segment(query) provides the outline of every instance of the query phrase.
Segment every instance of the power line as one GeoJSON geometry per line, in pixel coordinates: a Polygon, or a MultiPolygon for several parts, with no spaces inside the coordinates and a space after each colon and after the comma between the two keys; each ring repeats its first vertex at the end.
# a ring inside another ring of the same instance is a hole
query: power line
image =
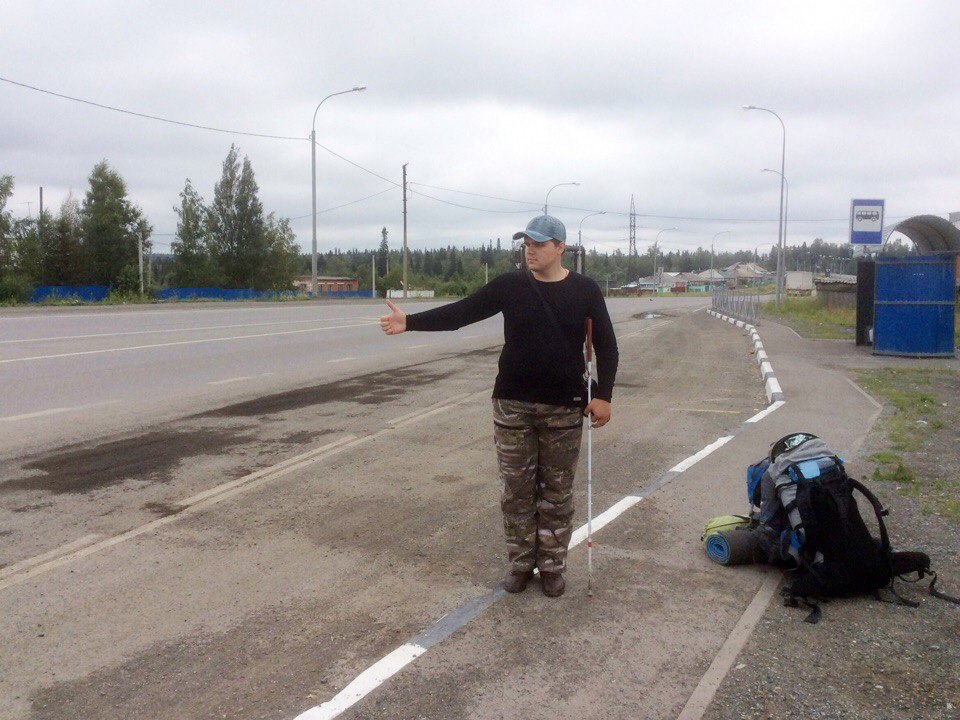
{"type": "MultiPolygon", "coordinates": [[[[310,138],[251,132],[221,128],[167,118],[109,105],[48,90],[0,76],[0,81],[22,88],[62,99],[132,116],[180,126],[227,134],[290,141],[308,140],[310,138]]],[[[774,220],[751,218],[727,218],[636,213],[638,217],[694,222],[759,223],[770,223],[774,220]]],[[[443,191],[526,205],[539,206],[539,203],[478,193],[431,185],[411,182],[411,184],[443,191]]],[[[360,170],[399,188],[400,184],[354,161],[315,141],[317,147],[360,170]]],[[[417,191],[411,192],[441,203],[468,210],[500,214],[520,214],[531,210],[497,210],[470,206],[448,201],[417,191]]],[[[627,216],[631,214],[614,210],[599,211],[595,209],[570,206],[555,205],[557,209],[586,212],[603,212],[608,215],[627,216]]],[[[794,219],[793,222],[814,223],[847,223],[849,218],[816,219],[794,219]]],[[[326,212],[377,196],[375,195],[322,211],[326,212]]],[[[889,218],[902,219],[907,216],[889,218]]],[[[301,219],[305,216],[291,219],[301,219]]]]}
{"type": "Polygon", "coordinates": [[[314,141],[315,145],[323,150],[349,164],[353,166],[398,188],[402,187],[401,184],[394,181],[349,159],[342,155],[323,145],[318,142],[314,141]]]}
{"type": "Polygon", "coordinates": [[[213,127],[148,114],[108,105],[55,92],[5,78],[0,76],[0,81],[36,92],[79,103],[124,114],[176,125],[181,126],[221,133],[280,140],[291,140],[302,141],[308,138],[249,132],[213,127]]]}
{"type": "Polygon", "coordinates": [[[479,193],[460,190],[445,187],[410,181],[409,184],[449,192],[483,198],[509,202],[539,206],[539,202],[520,200],[489,195],[479,193]]]}
{"type": "MultiPolygon", "coordinates": [[[[329,212],[356,204],[398,189],[395,187],[391,187],[376,193],[332,207],[317,211],[317,215],[329,212]]],[[[304,215],[287,218],[290,220],[297,220],[312,217],[312,212],[304,215]]]]}
{"type": "Polygon", "coordinates": [[[425,193],[410,189],[411,193],[417,195],[433,200],[437,202],[456,207],[475,211],[499,214],[525,214],[531,212],[531,208],[516,210],[498,210],[486,208],[482,208],[465,205],[441,199],[425,193]]]}

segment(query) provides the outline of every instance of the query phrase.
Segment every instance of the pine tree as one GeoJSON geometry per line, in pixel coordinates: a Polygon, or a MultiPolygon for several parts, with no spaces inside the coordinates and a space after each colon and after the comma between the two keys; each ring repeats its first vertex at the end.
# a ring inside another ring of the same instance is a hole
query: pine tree
{"type": "Polygon", "coordinates": [[[16,256],[16,249],[13,234],[13,216],[6,208],[6,203],[12,195],[14,187],[14,178],[9,175],[1,175],[0,180],[0,272],[6,272],[13,268],[16,256]]]}
{"type": "Polygon", "coordinates": [[[276,219],[272,212],[267,218],[265,234],[268,248],[268,257],[263,278],[261,284],[265,289],[280,290],[290,290],[293,286],[293,281],[297,274],[299,262],[299,249],[295,242],[295,237],[287,218],[276,219]]]}
{"type": "Polygon", "coordinates": [[[127,199],[127,188],[121,176],[110,168],[106,160],[102,160],[94,168],[89,178],[90,187],[86,195],[81,212],[83,234],[90,280],[97,284],[116,285],[124,272],[124,277],[129,276],[130,268],[138,267],[138,240],[152,230],[143,217],[141,211],[127,199]]]}
{"type": "Polygon", "coordinates": [[[207,242],[205,219],[206,211],[203,203],[203,199],[192,185],[188,178],[180,194],[181,202],[179,207],[173,207],[178,216],[177,233],[172,245],[172,252],[174,256],[173,281],[178,287],[194,287],[217,286],[222,284],[222,279],[218,278],[212,263],[210,249],[207,242]]]}
{"type": "Polygon", "coordinates": [[[381,240],[377,256],[377,274],[384,277],[387,273],[389,251],[389,247],[387,239],[388,235],[388,231],[386,227],[383,227],[381,231],[381,240]]]}
{"type": "Polygon", "coordinates": [[[52,229],[56,259],[51,272],[51,276],[46,279],[49,284],[62,285],[80,285],[85,283],[83,260],[84,246],[83,242],[81,210],[80,204],[71,191],[63,202],[52,229]]]}
{"type": "Polygon", "coordinates": [[[212,257],[224,277],[225,285],[230,288],[249,288],[262,289],[265,278],[264,268],[267,258],[267,237],[262,205],[257,195],[258,188],[249,159],[245,156],[242,164],[239,159],[239,149],[232,144],[223,165],[221,179],[215,186],[213,203],[207,208],[205,225],[212,257]]]}

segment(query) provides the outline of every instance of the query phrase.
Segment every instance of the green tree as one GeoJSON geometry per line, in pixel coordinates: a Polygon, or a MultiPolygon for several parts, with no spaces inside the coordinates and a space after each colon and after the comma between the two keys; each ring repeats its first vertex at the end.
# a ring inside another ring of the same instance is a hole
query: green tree
{"type": "Polygon", "coordinates": [[[388,257],[389,257],[388,232],[387,228],[383,227],[381,231],[381,240],[379,246],[377,257],[377,275],[382,276],[387,275],[388,257]]]}
{"type": "Polygon", "coordinates": [[[13,234],[13,227],[14,223],[12,215],[6,208],[6,203],[12,195],[14,187],[14,178],[9,175],[0,175],[0,273],[13,268],[16,257],[16,247],[13,234]]]}
{"type": "Polygon", "coordinates": [[[173,283],[180,287],[195,287],[216,286],[222,284],[222,278],[218,277],[213,264],[206,231],[206,210],[201,196],[187,179],[183,190],[180,194],[181,202],[179,207],[175,206],[174,209],[178,216],[176,239],[172,242],[173,266],[173,283]]]}
{"type": "Polygon", "coordinates": [[[116,286],[123,272],[125,280],[129,271],[124,269],[138,266],[138,242],[152,231],[138,207],[128,200],[126,184],[119,173],[110,168],[106,160],[102,160],[94,168],[89,178],[90,187],[86,195],[81,212],[83,234],[90,281],[99,284],[116,286]]]}
{"type": "Polygon", "coordinates": [[[227,287],[263,289],[265,274],[263,270],[268,256],[266,228],[262,205],[257,195],[258,188],[249,159],[245,156],[242,164],[239,158],[239,149],[232,145],[223,163],[221,180],[215,185],[213,203],[207,208],[205,224],[212,256],[216,265],[223,275],[227,287]]]}
{"type": "Polygon", "coordinates": [[[294,279],[298,273],[299,267],[299,249],[295,241],[295,235],[290,226],[289,220],[285,218],[276,219],[273,212],[267,216],[265,233],[267,242],[268,257],[264,267],[264,275],[261,284],[265,289],[280,290],[287,290],[292,289],[294,279]]]}
{"type": "Polygon", "coordinates": [[[51,229],[53,240],[53,254],[55,259],[47,258],[49,265],[46,280],[48,284],[63,285],[79,285],[85,282],[83,262],[84,246],[83,242],[81,210],[80,204],[71,192],[61,205],[60,211],[51,229]]]}

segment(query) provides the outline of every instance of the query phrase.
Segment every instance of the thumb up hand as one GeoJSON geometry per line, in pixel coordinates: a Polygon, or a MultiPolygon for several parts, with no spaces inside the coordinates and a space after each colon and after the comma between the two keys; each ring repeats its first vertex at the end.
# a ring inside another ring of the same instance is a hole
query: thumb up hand
{"type": "Polygon", "coordinates": [[[392,313],[381,316],[380,321],[381,328],[386,334],[391,335],[399,334],[406,331],[406,314],[397,307],[388,299],[386,303],[392,313]]]}

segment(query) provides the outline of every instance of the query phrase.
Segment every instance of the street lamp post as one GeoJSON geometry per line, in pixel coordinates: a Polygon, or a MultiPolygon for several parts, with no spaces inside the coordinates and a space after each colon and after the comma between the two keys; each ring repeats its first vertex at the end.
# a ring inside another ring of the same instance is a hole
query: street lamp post
{"type": "Polygon", "coordinates": [[[770,109],[751,105],[743,106],[743,110],[759,110],[767,112],[775,116],[781,124],[782,130],[782,146],[781,169],[780,217],[778,227],[778,251],[777,274],[776,303],[777,310],[781,305],[781,297],[783,282],[783,273],[784,269],[783,262],[784,234],[784,201],[786,180],[784,175],[785,171],[785,126],[782,119],[777,113],[770,109]]]}
{"type": "Polygon", "coordinates": [[[582,226],[585,219],[593,216],[606,214],[605,210],[597,212],[591,213],[585,216],[580,220],[578,232],[578,243],[581,262],[580,271],[582,272],[585,266],[585,261],[583,257],[584,249],[582,243],[582,226]]]}
{"type": "Polygon", "coordinates": [[[543,213],[544,215],[548,215],[548,202],[550,193],[556,188],[562,186],[568,185],[579,186],[580,182],[564,182],[556,184],[552,187],[548,191],[546,195],[543,213]]]}
{"type": "MultiPolygon", "coordinates": [[[[678,230],[678,227],[672,227],[670,228],[662,229],[658,231],[655,237],[654,247],[653,270],[653,276],[655,285],[653,289],[656,294],[657,282],[657,256],[659,236],[663,233],[669,231],[674,231],[678,230]]],[[[638,291],[639,293],[639,286],[638,291]]]]}
{"type": "Polygon", "coordinates": [[[710,275],[711,285],[713,284],[714,276],[714,243],[717,237],[723,234],[731,233],[732,231],[728,230],[724,230],[715,234],[711,241],[711,258],[710,275]]]}
{"type": "MultiPolygon", "coordinates": [[[[783,233],[782,250],[777,254],[780,255],[784,254],[787,235],[789,200],[789,184],[786,177],[779,171],[772,169],[764,168],[760,172],[770,172],[780,176],[782,187],[785,188],[783,207],[783,233]]],[[[785,284],[784,279],[778,274],[778,289],[781,284],[785,284]]],[[[784,259],[784,264],[782,267],[784,275],[786,270],[784,259]]]]}
{"type": "Polygon", "coordinates": [[[312,251],[311,274],[311,290],[313,299],[317,298],[318,287],[317,268],[318,262],[317,239],[316,181],[316,140],[315,125],[317,113],[324,102],[330,98],[339,95],[365,91],[366,87],[358,86],[348,90],[333,93],[323,98],[317,106],[313,115],[312,126],[310,138],[311,146],[312,192],[312,251]]]}
{"type": "Polygon", "coordinates": [[[578,245],[582,246],[582,227],[584,220],[588,218],[593,216],[606,214],[606,211],[597,212],[591,213],[585,216],[580,220],[578,232],[578,245]]]}

